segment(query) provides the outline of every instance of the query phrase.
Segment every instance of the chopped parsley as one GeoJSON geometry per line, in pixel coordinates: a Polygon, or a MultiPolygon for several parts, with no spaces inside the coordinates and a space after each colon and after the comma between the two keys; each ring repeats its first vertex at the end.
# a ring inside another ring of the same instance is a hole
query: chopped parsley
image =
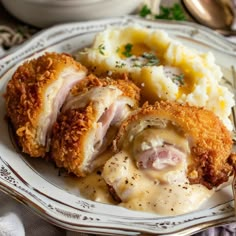
{"type": "Polygon", "coordinates": [[[183,86],[184,84],[184,74],[179,74],[181,75],[174,75],[173,79],[172,77],[173,82],[179,86],[183,86]]]}
{"type": "Polygon", "coordinates": [[[121,68],[125,66],[126,66],[126,64],[120,61],[116,61],[116,63],[115,67],[117,68],[121,68]]]}
{"type": "Polygon", "coordinates": [[[122,54],[127,57],[131,57],[132,55],[131,51],[132,52],[133,45],[129,43],[127,43],[124,48],[124,52],[123,50],[122,54]]]}
{"type": "Polygon", "coordinates": [[[152,14],[151,9],[145,4],[141,9],[139,13],[139,14],[141,17],[145,17],[151,14],[152,14]]]}
{"type": "Polygon", "coordinates": [[[186,17],[184,11],[179,3],[175,3],[173,6],[169,7],[160,6],[160,13],[155,15],[156,14],[153,14],[150,8],[146,5],[143,6],[140,11],[139,14],[141,17],[145,17],[150,16],[155,19],[160,19],[173,20],[177,20],[181,21],[182,20],[186,20],[186,17]]]}
{"type": "MultiPolygon", "coordinates": [[[[145,52],[140,55],[133,55],[132,51],[133,47],[133,44],[129,43],[127,43],[124,47],[124,51],[122,51],[122,54],[127,58],[126,61],[131,64],[132,67],[136,67],[151,66],[155,66],[159,64],[159,60],[155,54],[156,53],[150,52],[145,52]]],[[[121,68],[126,65],[125,63],[118,61],[116,61],[116,68],[121,68]]],[[[116,51],[121,50],[118,47],[116,51]]]]}
{"type": "Polygon", "coordinates": [[[143,53],[142,57],[146,59],[147,59],[147,64],[146,62],[145,66],[154,66],[159,64],[159,60],[156,56],[156,55],[152,53],[148,53],[146,52],[144,53],[143,53]]]}
{"type": "Polygon", "coordinates": [[[144,53],[143,53],[141,57],[143,60],[138,59],[140,58],[132,58],[133,63],[133,67],[137,67],[150,66],[157,66],[159,63],[160,62],[156,55],[152,53],[148,53],[146,52],[144,53]]]}
{"type": "Polygon", "coordinates": [[[179,4],[177,3],[175,3],[172,7],[168,7],[160,6],[160,14],[156,15],[155,14],[155,19],[162,19],[173,20],[177,20],[181,21],[182,20],[186,20],[186,18],[183,10],[179,4]]]}
{"type": "Polygon", "coordinates": [[[99,53],[103,55],[105,55],[104,51],[105,49],[105,48],[104,44],[100,44],[98,47],[99,53]]]}

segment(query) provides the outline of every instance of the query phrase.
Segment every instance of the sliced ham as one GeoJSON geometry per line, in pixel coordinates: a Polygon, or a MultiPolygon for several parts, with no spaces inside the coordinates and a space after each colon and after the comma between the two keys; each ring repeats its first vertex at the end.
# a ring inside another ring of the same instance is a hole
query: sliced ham
{"type": "MultiPolygon", "coordinates": [[[[85,176],[99,166],[104,164],[107,159],[105,151],[109,149],[117,133],[119,125],[130,113],[133,109],[137,107],[136,92],[140,91],[135,89],[134,85],[127,81],[123,80],[119,82],[108,79],[96,81],[93,86],[84,89],[77,85],[77,89],[73,89],[67,98],[63,106],[61,115],[59,117],[53,131],[52,148],[52,157],[58,166],[68,169],[68,171],[80,176],[85,176]],[[104,155],[105,157],[103,162],[104,155]]],[[[88,78],[88,83],[93,83],[94,78],[88,78]]]]}
{"type": "Polygon", "coordinates": [[[185,159],[186,159],[187,154],[182,151],[172,145],[166,144],[162,146],[153,147],[142,152],[137,156],[136,155],[137,165],[140,168],[145,168],[143,169],[149,168],[159,170],[161,170],[167,167],[176,165],[185,159]]]}
{"type": "Polygon", "coordinates": [[[96,133],[94,143],[94,156],[98,155],[100,153],[106,149],[111,143],[114,140],[109,138],[109,134],[107,138],[106,135],[110,127],[111,129],[111,126],[113,130],[114,131],[110,130],[111,136],[115,137],[114,136],[120,123],[130,114],[131,110],[128,104],[126,99],[116,100],[110,107],[106,109],[100,118],[97,123],[98,127],[96,131],[96,133]]]}

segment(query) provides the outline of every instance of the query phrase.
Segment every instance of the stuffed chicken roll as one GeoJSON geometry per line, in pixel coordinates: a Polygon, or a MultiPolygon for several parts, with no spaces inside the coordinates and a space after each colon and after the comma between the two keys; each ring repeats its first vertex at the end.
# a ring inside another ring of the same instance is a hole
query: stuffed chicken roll
{"type": "Polygon", "coordinates": [[[114,143],[116,154],[110,159],[105,164],[102,175],[115,199],[119,200],[121,205],[131,209],[148,211],[166,215],[174,215],[189,212],[196,209],[207,199],[214,193],[214,188],[227,181],[229,177],[233,172],[233,168],[230,163],[235,159],[235,155],[231,153],[232,146],[231,135],[219,119],[212,112],[199,108],[175,103],[163,102],[157,102],[153,105],[145,104],[142,109],[128,117],[122,124],[114,143]]]}
{"type": "Polygon", "coordinates": [[[95,168],[101,164],[99,156],[110,147],[121,123],[130,113],[133,109],[137,107],[139,99],[139,89],[130,81],[123,79],[112,80],[108,78],[99,80],[91,74],[87,79],[78,84],[71,92],[66,101],[62,109],[62,111],[53,129],[51,152],[51,156],[56,163],[58,167],[63,167],[78,176],[84,176],[95,168]]]}
{"type": "Polygon", "coordinates": [[[22,65],[18,67],[12,78],[8,83],[5,96],[6,100],[7,115],[10,119],[15,131],[18,144],[22,147],[22,151],[33,157],[45,156],[45,154],[48,150],[52,125],[56,120],[59,111],[66,97],[70,90],[76,83],[84,78],[87,73],[87,69],[73,59],[72,57],[65,54],[49,53],[45,53],[44,55],[26,62],[22,65]]]}

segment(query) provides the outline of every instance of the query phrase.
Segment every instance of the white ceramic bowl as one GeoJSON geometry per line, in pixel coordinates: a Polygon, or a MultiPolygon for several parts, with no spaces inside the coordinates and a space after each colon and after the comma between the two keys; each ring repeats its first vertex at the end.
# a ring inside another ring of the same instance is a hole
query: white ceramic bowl
{"type": "Polygon", "coordinates": [[[14,16],[24,22],[38,27],[42,28],[50,26],[61,23],[69,22],[82,21],[92,20],[111,17],[115,17],[129,14],[135,11],[139,7],[143,0],[2,0],[2,3],[6,9],[8,11],[14,16]]]}

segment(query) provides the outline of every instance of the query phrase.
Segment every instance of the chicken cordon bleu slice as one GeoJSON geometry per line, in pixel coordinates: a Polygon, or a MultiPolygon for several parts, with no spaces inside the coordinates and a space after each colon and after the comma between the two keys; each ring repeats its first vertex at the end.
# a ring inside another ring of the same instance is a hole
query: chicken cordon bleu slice
{"type": "Polygon", "coordinates": [[[26,62],[18,68],[9,82],[5,94],[7,114],[11,121],[15,130],[18,143],[22,147],[22,151],[33,157],[43,157],[48,150],[52,125],[56,120],[58,113],[63,103],[71,88],[79,81],[86,77],[87,69],[77,62],[70,56],[65,54],[49,53],[45,53],[44,55],[26,62]]]}
{"type": "Polygon", "coordinates": [[[98,79],[91,74],[87,79],[78,84],[71,92],[63,106],[62,111],[58,118],[58,119],[53,128],[53,131],[51,147],[51,156],[58,167],[63,167],[78,176],[84,176],[92,171],[97,167],[103,164],[101,156],[111,145],[121,123],[138,105],[139,101],[139,90],[132,82],[125,79],[121,79],[113,80],[108,78],[98,79]]]}
{"type": "Polygon", "coordinates": [[[174,215],[189,212],[196,209],[207,199],[214,193],[215,188],[228,180],[233,171],[233,167],[231,164],[235,159],[236,155],[231,153],[232,149],[232,144],[231,135],[216,115],[211,112],[204,109],[180,104],[162,101],[151,105],[145,104],[140,110],[135,113],[130,115],[122,124],[114,143],[114,147],[116,154],[109,159],[104,166],[102,175],[105,181],[108,185],[113,196],[121,202],[121,205],[131,209],[148,211],[166,215],[174,215]]]}

